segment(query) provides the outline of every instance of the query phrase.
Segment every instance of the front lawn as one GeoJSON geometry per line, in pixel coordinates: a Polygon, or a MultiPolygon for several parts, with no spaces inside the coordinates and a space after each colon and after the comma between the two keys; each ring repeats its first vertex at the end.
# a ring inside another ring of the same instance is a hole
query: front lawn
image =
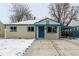
{"type": "Polygon", "coordinates": [[[26,48],[28,48],[32,43],[35,39],[5,39],[7,40],[3,39],[0,39],[0,56],[18,56],[22,55],[26,48]]]}

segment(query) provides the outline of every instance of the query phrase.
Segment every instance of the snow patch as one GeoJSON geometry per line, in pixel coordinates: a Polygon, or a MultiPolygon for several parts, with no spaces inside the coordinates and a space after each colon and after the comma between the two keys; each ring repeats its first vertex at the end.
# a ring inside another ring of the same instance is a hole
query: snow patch
{"type": "Polygon", "coordinates": [[[31,47],[31,45],[35,39],[5,39],[7,40],[3,39],[0,39],[0,56],[18,56],[22,55],[26,48],[28,48],[30,45],[31,47]]]}

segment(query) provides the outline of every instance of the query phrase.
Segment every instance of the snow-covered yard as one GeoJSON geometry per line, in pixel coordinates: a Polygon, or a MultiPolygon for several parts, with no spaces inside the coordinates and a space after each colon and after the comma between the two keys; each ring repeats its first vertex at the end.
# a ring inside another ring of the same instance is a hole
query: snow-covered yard
{"type": "Polygon", "coordinates": [[[22,55],[26,48],[27,48],[32,44],[35,39],[5,39],[7,40],[3,39],[0,39],[0,56],[18,56],[22,55]]]}

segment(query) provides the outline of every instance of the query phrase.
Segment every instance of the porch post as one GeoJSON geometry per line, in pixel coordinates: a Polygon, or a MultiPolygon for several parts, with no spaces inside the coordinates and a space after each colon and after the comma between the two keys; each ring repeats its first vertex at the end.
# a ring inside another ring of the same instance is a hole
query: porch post
{"type": "Polygon", "coordinates": [[[59,26],[59,40],[61,37],[61,26],[59,26]]]}
{"type": "Polygon", "coordinates": [[[75,28],[73,28],[73,40],[75,37],[75,28]]]}
{"type": "Polygon", "coordinates": [[[69,29],[69,39],[70,37],[70,27],[69,29]]]}
{"type": "Polygon", "coordinates": [[[58,39],[60,39],[61,35],[61,26],[59,26],[58,25],[57,30],[58,39]]]}
{"type": "Polygon", "coordinates": [[[75,37],[77,37],[77,27],[75,27],[75,31],[74,34],[75,32],[75,37]]]}
{"type": "Polygon", "coordinates": [[[5,36],[5,41],[6,39],[6,29],[4,30],[5,34],[4,33],[5,36]]]}
{"type": "Polygon", "coordinates": [[[37,39],[37,26],[35,26],[35,39],[37,39]]]}

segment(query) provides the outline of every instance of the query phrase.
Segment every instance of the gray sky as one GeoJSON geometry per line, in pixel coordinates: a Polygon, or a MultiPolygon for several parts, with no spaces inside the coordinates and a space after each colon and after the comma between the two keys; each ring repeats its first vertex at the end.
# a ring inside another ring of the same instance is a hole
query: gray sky
{"type": "MultiPolygon", "coordinates": [[[[49,16],[49,12],[48,5],[50,4],[44,3],[29,3],[28,5],[30,9],[32,14],[38,18],[39,18],[46,17],[44,16],[51,17],[49,16]]],[[[0,20],[5,23],[8,23],[10,19],[9,18],[11,14],[12,13],[8,10],[11,10],[12,5],[7,3],[0,3],[0,20]]]]}
{"type": "MultiPolygon", "coordinates": [[[[30,9],[32,14],[38,18],[38,19],[44,17],[50,17],[49,12],[49,11],[48,7],[49,3],[29,3],[28,5],[30,9]]],[[[11,10],[12,5],[8,3],[0,3],[0,20],[5,23],[8,23],[10,19],[9,19],[11,12],[8,10],[11,10]]],[[[76,5],[74,6],[79,5],[78,3],[73,4],[71,5],[76,5]]]]}

